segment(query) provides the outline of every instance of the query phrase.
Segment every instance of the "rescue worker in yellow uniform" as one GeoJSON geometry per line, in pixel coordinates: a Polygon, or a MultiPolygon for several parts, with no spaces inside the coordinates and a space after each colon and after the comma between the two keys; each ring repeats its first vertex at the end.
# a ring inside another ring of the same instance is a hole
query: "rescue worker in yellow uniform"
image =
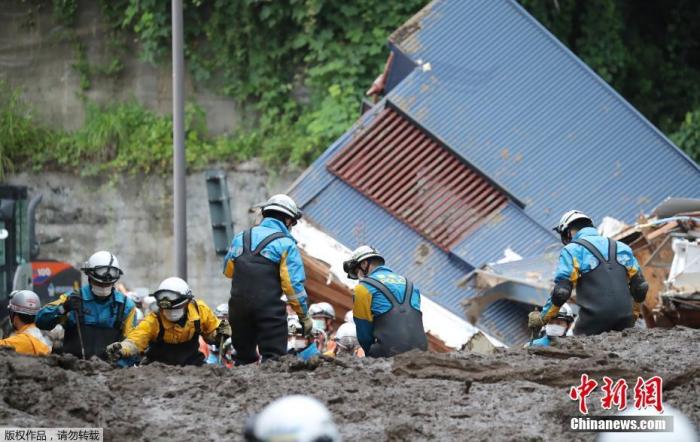
{"type": "Polygon", "coordinates": [[[19,290],[11,292],[8,308],[10,321],[15,331],[10,337],[0,340],[0,347],[11,347],[18,353],[33,355],[46,355],[51,353],[51,345],[38,328],[34,325],[36,314],[41,309],[41,305],[38,295],[31,291],[27,290],[19,290]]]}
{"type": "Polygon", "coordinates": [[[206,357],[199,351],[199,339],[200,335],[209,343],[219,342],[231,336],[231,328],[227,321],[220,321],[204,301],[194,298],[188,284],[180,278],[172,277],[164,280],[153,295],[157,301],[160,311],[149,313],[141,323],[129,333],[123,341],[110,344],[105,350],[112,360],[137,355],[144,352],[148,363],[156,361],[171,365],[203,365],[206,357]]]}
{"type": "Polygon", "coordinates": [[[377,250],[369,246],[361,246],[353,252],[351,258],[343,263],[343,267],[349,278],[359,280],[354,292],[353,318],[356,328],[357,339],[367,355],[371,357],[388,357],[414,349],[427,350],[428,344],[424,329],[420,307],[421,294],[409,279],[395,273],[385,265],[385,260],[377,250]]]}

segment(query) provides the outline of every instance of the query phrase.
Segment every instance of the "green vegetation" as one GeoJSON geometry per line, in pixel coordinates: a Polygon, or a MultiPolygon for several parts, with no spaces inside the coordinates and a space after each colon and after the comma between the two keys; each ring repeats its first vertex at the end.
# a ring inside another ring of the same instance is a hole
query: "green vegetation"
{"type": "Polygon", "coordinates": [[[4,83],[0,82],[0,179],[4,178],[5,172],[13,170],[13,163],[24,164],[31,161],[34,151],[43,150],[49,150],[53,143],[54,135],[52,131],[44,129],[35,122],[28,110],[21,101],[18,93],[9,89],[4,83]]]}
{"type": "MultiPolygon", "coordinates": [[[[19,93],[0,83],[0,139],[0,177],[7,171],[13,169],[12,162],[29,167],[36,171],[48,169],[72,170],[84,176],[107,172],[166,172],[172,170],[172,120],[167,116],[157,115],[135,102],[122,103],[102,108],[88,102],[85,126],[74,132],[50,129],[36,122],[30,110],[21,100],[19,93]]],[[[252,140],[245,138],[223,137],[211,138],[207,136],[204,114],[197,106],[188,105],[186,109],[186,136],[188,164],[192,167],[201,167],[219,160],[251,158],[254,154],[252,140]]]]}
{"type": "MultiPolygon", "coordinates": [[[[186,63],[196,87],[205,87],[237,100],[247,116],[237,133],[215,138],[208,136],[202,110],[188,106],[187,148],[190,167],[201,167],[209,162],[258,157],[273,168],[288,164],[307,165],[356,120],[362,94],[382,69],[387,56],[386,37],[425,4],[427,0],[386,1],[380,0],[329,1],[317,0],[184,0],[186,63]]],[[[695,159],[700,161],[700,33],[692,32],[700,18],[700,3],[693,0],[670,2],[659,0],[519,0],[544,25],[695,159]]],[[[86,174],[114,171],[169,172],[170,166],[171,123],[168,116],[158,116],[132,101],[101,108],[85,99],[86,119],[84,127],[74,133],[48,129],[37,122],[16,93],[5,88],[0,89],[0,173],[12,167],[79,169],[86,174]]],[[[137,40],[141,59],[156,64],[170,62],[170,2],[159,0],[100,0],[104,28],[110,33],[108,57],[99,64],[89,59],[85,44],[75,33],[79,8],[77,0],[34,0],[34,4],[50,3],[55,21],[62,25],[64,37],[74,45],[73,67],[80,77],[81,93],[91,88],[97,76],[121,76],[126,55],[132,51],[126,42],[137,40]]]]}
{"type": "Polygon", "coordinates": [[[700,161],[700,109],[691,113],[687,113],[680,129],[671,136],[672,140],[679,146],[682,146],[686,153],[697,161],[700,161]]]}
{"type": "MultiPolygon", "coordinates": [[[[225,1],[185,0],[185,29],[186,57],[188,68],[198,83],[210,85],[220,92],[246,103],[255,103],[251,113],[257,116],[256,121],[246,121],[247,127],[253,127],[245,137],[253,143],[255,152],[274,165],[290,162],[305,166],[325,149],[327,145],[345,131],[358,116],[362,94],[381,71],[387,56],[386,38],[399,26],[425,4],[427,0],[408,0],[397,2],[374,0],[356,0],[352,2],[313,0],[296,0],[265,2],[253,0],[231,0],[225,1]]],[[[141,58],[155,63],[169,57],[170,39],[170,3],[157,0],[118,0],[105,2],[105,13],[113,25],[137,35],[142,49],[141,58]]]]}

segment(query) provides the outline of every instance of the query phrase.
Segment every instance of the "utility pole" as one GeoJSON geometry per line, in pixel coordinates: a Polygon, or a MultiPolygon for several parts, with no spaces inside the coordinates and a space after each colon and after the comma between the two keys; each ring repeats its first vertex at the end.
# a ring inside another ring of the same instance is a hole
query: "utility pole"
{"type": "Polygon", "coordinates": [[[186,205],[186,166],[184,136],[184,68],[183,7],[182,0],[171,0],[172,14],[172,41],[173,95],[173,160],[174,236],[175,273],[180,278],[187,280],[187,260],[186,205]]]}

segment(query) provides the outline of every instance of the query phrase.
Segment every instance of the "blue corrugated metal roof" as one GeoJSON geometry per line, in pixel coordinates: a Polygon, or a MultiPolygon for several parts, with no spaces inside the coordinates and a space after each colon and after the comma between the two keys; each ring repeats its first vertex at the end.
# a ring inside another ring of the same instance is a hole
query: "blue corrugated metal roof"
{"type": "MultiPolygon", "coordinates": [[[[425,130],[526,206],[522,208],[513,202],[446,253],[326,170],[326,163],[372,121],[385,104],[379,104],[327,150],[293,186],[292,193],[309,219],[350,248],[366,242],[378,246],[386,256],[389,266],[413,279],[426,295],[463,318],[462,300],[475,295],[474,289],[465,286],[467,271],[500,258],[507,247],[526,257],[537,255],[558,241],[549,230],[561,213],[574,207],[588,212],[596,219],[608,214],[631,222],[638,213],[646,212],[669,195],[700,197],[700,169],[512,0],[436,0],[392,36],[392,45],[419,65],[385,98],[425,130]]],[[[478,325],[507,344],[520,344],[528,337],[524,319],[531,306],[506,300],[493,303],[482,315],[478,325]]]]}
{"type": "Polygon", "coordinates": [[[483,264],[496,261],[503,258],[505,249],[509,248],[522,256],[534,256],[543,253],[548,246],[555,244],[559,240],[552,233],[531,220],[514,203],[509,203],[502,211],[491,218],[453,248],[451,252],[470,263],[474,263],[477,267],[483,264]]]}
{"type": "Polygon", "coordinates": [[[417,69],[388,94],[388,99],[431,133],[525,204],[526,213],[544,226],[553,225],[561,213],[574,207],[587,212],[597,220],[608,214],[630,222],[640,213],[647,212],[668,196],[700,197],[700,169],[610,87],[512,0],[439,0],[431,3],[402,31],[394,33],[396,47],[426,67],[417,69]]]}

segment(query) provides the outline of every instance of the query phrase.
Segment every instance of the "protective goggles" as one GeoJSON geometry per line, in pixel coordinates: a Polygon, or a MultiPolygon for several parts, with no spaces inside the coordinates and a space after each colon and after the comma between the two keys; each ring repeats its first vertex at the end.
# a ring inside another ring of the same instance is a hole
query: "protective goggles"
{"type": "Polygon", "coordinates": [[[185,297],[178,293],[169,291],[159,291],[151,295],[156,298],[156,303],[160,309],[170,310],[179,308],[186,304],[190,299],[189,297],[185,297]]]}
{"type": "Polygon", "coordinates": [[[343,269],[346,273],[349,279],[358,280],[358,276],[357,271],[360,263],[354,260],[348,260],[343,262],[343,269]]]}
{"type": "Polygon", "coordinates": [[[84,269],[85,273],[91,278],[99,282],[106,283],[113,283],[117,281],[123,274],[122,270],[112,266],[99,266],[96,267],[84,269]]]}

